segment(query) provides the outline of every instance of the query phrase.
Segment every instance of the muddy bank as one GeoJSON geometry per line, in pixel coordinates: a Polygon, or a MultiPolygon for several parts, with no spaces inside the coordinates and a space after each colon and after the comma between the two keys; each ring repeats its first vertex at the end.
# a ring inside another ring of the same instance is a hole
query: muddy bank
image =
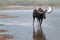
{"type": "Polygon", "coordinates": [[[12,16],[4,15],[0,15],[0,18],[15,18],[20,16],[12,16]]]}
{"type": "Polygon", "coordinates": [[[9,30],[0,29],[0,32],[7,32],[9,30]]]}
{"type": "Polygon", "coordinates": [[[9,40],[13,38],[13,36],[12,35],[4,34],[0,34],[0,40],[9,40]]]}

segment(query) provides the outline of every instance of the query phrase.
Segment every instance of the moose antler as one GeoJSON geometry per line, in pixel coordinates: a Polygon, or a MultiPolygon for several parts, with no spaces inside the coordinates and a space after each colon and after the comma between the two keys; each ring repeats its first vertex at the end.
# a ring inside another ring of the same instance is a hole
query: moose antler
{"type": "Polygon", "coordinates": [[[53,10],[49,5],[47,12],[47,13],[51,13],[53,10]]]}

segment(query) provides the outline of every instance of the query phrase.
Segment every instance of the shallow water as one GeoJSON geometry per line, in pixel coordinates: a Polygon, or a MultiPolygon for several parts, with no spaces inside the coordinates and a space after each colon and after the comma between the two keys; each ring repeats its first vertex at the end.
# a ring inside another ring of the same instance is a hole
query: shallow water
{"type": "MultiPolygon", "coordinates": [[[[9,31],[0,33],[1,34],[9,34],[14,36],[13,40],[33,40],[33,31],[32,18],[32,11],[34,10],[0,10],[0,14],[5,14],[11,16],[9,15],[14,16],[20,16],[17,18],[3,18],[5,19],[0,18],[0,24],[6,24],[4,26],[0,26],[0,29],[5,29],[9,31]]],[[[49,40],[60,40],[60,24],[59,26],[60,22],[60,9],[54,9],[52,13],[51,14],[47,14],[46,17],[46,19],[44,19],[42,26],[43,33],[45,33],[46,39],[49,40]]],[[[38,26],[37,27],[37,22],[35,20],[35,25],[36,29],[35,27],[36,30],[38,26]]]]}

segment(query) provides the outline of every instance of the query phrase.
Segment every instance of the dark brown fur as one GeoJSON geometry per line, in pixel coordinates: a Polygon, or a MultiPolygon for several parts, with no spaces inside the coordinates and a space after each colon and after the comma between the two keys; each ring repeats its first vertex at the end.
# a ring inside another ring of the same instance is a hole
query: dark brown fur
{"type": "Polygon", "coordinates": [[[36,17],[39,22],[41,26],[44,16],[44,13],[48,10],[43,11],[43,13],[42,14],[38,13],[38,12],[35,8],[33,11],[33,26],[34,24],[35,19],[36,17]]]}

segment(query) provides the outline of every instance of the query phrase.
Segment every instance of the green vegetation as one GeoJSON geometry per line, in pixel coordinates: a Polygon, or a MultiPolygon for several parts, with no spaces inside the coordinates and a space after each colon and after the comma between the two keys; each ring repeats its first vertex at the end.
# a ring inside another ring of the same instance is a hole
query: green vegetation
{"type": "MultiPolygon", "coordinates": [[[[14,5],[19,5],[26,6],[30,6],[34,5],[35,1],[36,0],[0,0],[0,6],[2,6],[9,5],[7,6],[14,5]]],[[[39,5],[43,5],[41,6],[45,5],[58,6],[59,6],[60,2],[60,0],[38,0],[39,2],[38,6],[39,5]]]]}

